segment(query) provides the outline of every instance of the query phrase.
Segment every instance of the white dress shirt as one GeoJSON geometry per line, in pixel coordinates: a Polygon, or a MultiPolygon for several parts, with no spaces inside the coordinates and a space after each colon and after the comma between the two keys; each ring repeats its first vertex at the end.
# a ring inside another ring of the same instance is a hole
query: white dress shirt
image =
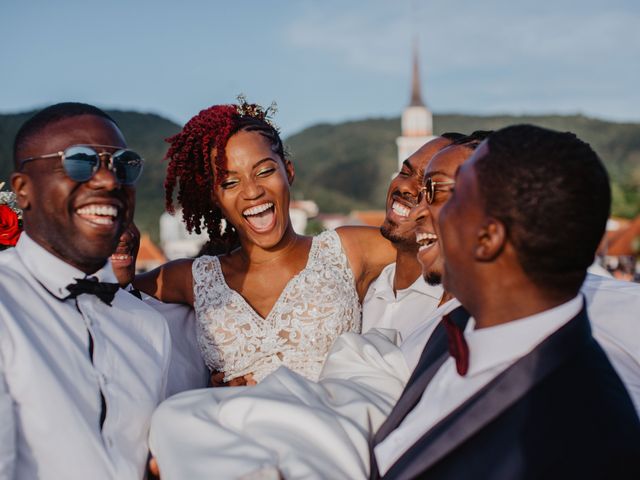
{"type": "Polygon", "coordinates": [[[593,336],[603,348],[613,366],[625,385],[640,417],[640,284],[592,274],[588,274],[580,291],[585,295],[588,314],[591,321],[593,336]]]}
{"type": "MultiPolygon", "coordinates": [[[[83,294],[74,299],[65,299],[69,294],[66,286],[87,275],[48,252],[23,233],[16,247],[0,253],[0,479],[139,479],[143,477],[147,456],[147,434],[152,411],[163,398],[170,355],[170,341],[168,329],[162,316],[125,291],[118,290],[110,307],[93,295],[83,294]],[[101,430],[102,395],[106,406],[106,416],[101,430]],[[91,339],[93,343],[93,362],[89,354],[91,339]]],[[[101,281],[117,282],[108,261],[105,266],[93,275],[101,281]]]]}
{"type": "Polygon", "coordinates": [[[396,268],[396,264],[392,263],[384,268],[378,278],[370,285],[362,305],[362,333],[365,333],[372,328],[397,329],[400,344],[406,339],[413,330],[424,322],[425,317],[430,315],[437,307],[443,293],[442,286],[429,286],[420,274],[416,281],[409,287],[394,293],[393,286],[396,268]]]}
{"type": "Polygon", "coordinates": [[[470,319],[464,333],[469,349],[469,369],[466,375],[462,376],[457,373],[455,360],[451,357],[442,365],[427,387],[419,402],[398,427],[374,449],[380,473],[383,476],[395,462],[418,440],[435,425],[518,360],[535,349],[535,347],[577,315],[582,307],[583,299],[580,294],[570,301],[552,309],[527,317],[492,327],[476,329],[474,318],[470,319]]]}
{"type": "Polygon", "coordinates": [[[407,366],[411,372],[415,369],[423,351],[429,339],[440,322],[443,316],[449,313],[461,305],[459,301],[454,298],[439,306],[432,314],[425,318],[423,322],[413,331],[399,347],[404,357],[407,366]]]}
{"type": "Polygon", "coordinates": [[[166,320],[171,336],[171,359],[169,367],[166,391],[166,397],[188,390],[207,387],[209,383],[210,373],[204,362],[196,337],[196,321],[194,309],[187,305],[172,303],[163,303],[152,297],[142,293],[142,300],[147,304],[163,315],[166,320]]]}

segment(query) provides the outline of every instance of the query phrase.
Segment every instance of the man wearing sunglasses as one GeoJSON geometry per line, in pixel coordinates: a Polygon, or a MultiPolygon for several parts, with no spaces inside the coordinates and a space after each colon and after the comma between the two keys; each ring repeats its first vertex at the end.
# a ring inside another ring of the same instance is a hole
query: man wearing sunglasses
{"type": "Polygon", "coordinates": [[[372,327],[396,330],[398,343],[402,343],[415,327],[416,319],[431,313],[436,308],[442,295],[442,287],[428,285],[420,275],[420,266],[416,259],[418,247],[415,240],[415,219],[409,215],[421,186],[425,167],[434,155],[462,134],[446,134],[427,143],[404,161],[401,170],[392,180],[388,188],[385,218],[380,230],[383,236],[393,243],[397,250],[396,261],[384,268],[377,279],[370,286],[362,304],[362,332],[366,334],[372,327]]]}
{"type": "Polygon", "coordinates": [[[132,220],[135,203],[135,184],[142,170],[142,158],[128,148],[116,123],[104,112],[87,104],[67,103],[50,106],[29,119],[17,133],[14,145],[15,172],[10,180],[23,213],[24,231],[15,249],[0,254],[0,457],[0,478],[133,479],[143,477],[147,454],[146,437],[151,411],[163,399],[170,349],[168,330],[163,317],[118,287],[109,259],[116,247],[119,237],[132,220]]]}

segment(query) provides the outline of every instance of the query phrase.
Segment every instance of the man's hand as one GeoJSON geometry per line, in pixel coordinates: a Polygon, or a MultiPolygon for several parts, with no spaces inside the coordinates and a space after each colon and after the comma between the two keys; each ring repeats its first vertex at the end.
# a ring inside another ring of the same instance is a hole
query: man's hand
{"type": "Polygon", "coordinates": [[[254,379],[252,373],[250,373],[241,377],[237,377],[227,382],[224,382],[224,372],[213,371],[210,378],[210,386],[213,387],[240,386],[250,386],[258,384],[254,379]]]}

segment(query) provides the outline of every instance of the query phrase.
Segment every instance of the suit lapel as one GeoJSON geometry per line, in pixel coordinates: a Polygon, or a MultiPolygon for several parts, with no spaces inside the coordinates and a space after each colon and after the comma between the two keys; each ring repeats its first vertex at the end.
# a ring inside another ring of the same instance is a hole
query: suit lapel
{"type": "Polygon", "coordinates": [[[573,319],[544,341],[533,351],[518,361],[435,426],[411,447],[389,470],[385,478],[411,479],[418,476],[479,431],[525,395],[532,388],[588,342],[592,341],[591,332],[584,306],[582,311],[573,319]]]}
{"type": "MultiPolygon", "coordinates": [[[[419,360],[401,396],[389,416],[371,439],[370,446],[370,478],[379,478],[376,459],[373,448],[387,437],[404,419],[409,412],[413,409],[420,399],[426,387],[440,367],[449,356],[447,334],[442,322],[436,328],[427,342],[419,360]]],[[[447,314],[460,328],[464,329],[469,318],[469,314],[463,307],[459,307],[447,314]]]]}
{"type": "MultiPolygon", "coordinates": [[[[386,421],[381,426],[374,436],[374,445],[378,444],[392,431],[396,428],[419,401],[426,387],[439,368],[449,356],[447,334],[441,322],[436,328],[426,344],[417,365],[412,374],[403,392],[386,421]]],[[[464,329],[469,318],[469,314],[462,307],[458,307],[447,315],[459,326],[464,329]]]]}

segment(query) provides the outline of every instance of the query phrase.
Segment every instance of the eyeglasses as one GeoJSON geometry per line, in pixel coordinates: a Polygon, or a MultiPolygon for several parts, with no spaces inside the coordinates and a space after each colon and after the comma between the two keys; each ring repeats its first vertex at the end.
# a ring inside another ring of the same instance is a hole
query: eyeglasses
{"type": "Polygon", "coordinates": [[[58,152],[24,159],[20,163],[20,170],[25,163],[35,160],[60,157],[67,176],[73,180],[80,183],[85,182],[92,178],[101,167],[101,156],[109,156],[108,169],[114,173],[118,182],[123,185],[134,185],[141,175],[144,161],[140,155],[131,150],[113,146],[99,145],[74,145],[58,152]],[[103,148],[118,149],[114,153],[98,152],[94,148],[103,148]]]}
{"type": "Polygon", "coordinates": [[[426,198],[427,204],[431,205],[434,201],[436,192],[441,191],[447,191],[437,186],[451,186],[455,185],[456,181],[445,181],[437,182],[432,179],[432,177],[427,177],[425,181],[425,185],[419,190],[417,198],[416,204],[420,204],[425,196],[426,198]]]}

